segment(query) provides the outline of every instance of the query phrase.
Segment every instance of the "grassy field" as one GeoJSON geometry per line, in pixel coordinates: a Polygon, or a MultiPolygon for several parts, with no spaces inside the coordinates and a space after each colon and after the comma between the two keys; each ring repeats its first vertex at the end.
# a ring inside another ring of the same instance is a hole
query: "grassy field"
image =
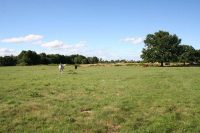
{"type": "Polygon", "coordinates": [[[102,66],[80,67],[76,70],[71,66],[66,67],[64,73],[60,74],[56,66],[18,66],[16,67],[0,67],[0,132],[4,133],[7,132],[31,133],[35,132],[50,133],[48,132],[57,133],[61,132],[70,133],[87,132],[91,133],[96,132],[100,133],[111,132],[120,132],[124,133],[129,132],[155,132],[159,133],[166,132],[200,132],[200,67],[146,67],[148,68],[133,66],[102,66]]]}

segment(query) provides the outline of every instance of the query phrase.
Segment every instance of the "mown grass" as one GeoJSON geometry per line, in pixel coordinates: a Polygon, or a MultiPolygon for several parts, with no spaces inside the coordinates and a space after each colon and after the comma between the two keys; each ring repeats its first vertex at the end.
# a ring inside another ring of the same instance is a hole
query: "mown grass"
{"type": "Polygon", "coordinates": [[[34,132],[42,132],[46,133],[51,132],[75,132],[124,132],[167,132],[200,132],[200,68],[196,67],[166,67],[162,68],[158,67],[117,66],[119,67],[112,66],[80,67],[76,70],[71,66],[66,67],[64,72],[61,74],[57,71],[57,66],[18,66],[16,67],[0,67],[0,132],[17,132],[21,133],[34,132]]]}

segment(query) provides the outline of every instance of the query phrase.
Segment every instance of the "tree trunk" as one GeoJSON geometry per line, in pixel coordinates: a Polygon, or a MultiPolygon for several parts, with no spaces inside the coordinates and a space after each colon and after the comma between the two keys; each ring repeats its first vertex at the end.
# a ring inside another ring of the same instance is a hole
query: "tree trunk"
{"type": "Polygon", "coordinates": [[[161,63],[161,67],[163,67],[163,60],[161,63]]]}
{"type": "Polygon", "coordinates": [[[184,67],[186,63],[184,60],[184,67]]]}

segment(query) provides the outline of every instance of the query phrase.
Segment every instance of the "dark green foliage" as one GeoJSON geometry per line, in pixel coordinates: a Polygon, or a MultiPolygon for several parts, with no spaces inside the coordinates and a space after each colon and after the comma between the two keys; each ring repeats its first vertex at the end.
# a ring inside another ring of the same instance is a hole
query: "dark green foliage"
{"type": "Polygon", "coordinates": [[[61,63],[65,63],[65,56],[64,55],[54,54],[50,54],[52,55],[48,55],[46,56],[50,59],[50,63],[57,64],[61,63]]]}
{"type": "Polygon", "coordinates": [[[195,55],[196,51],[192,46],[186,45],[180,45],[180,50],[181,52],[179,57],[179,61],[184,63],[184,66],[186,62],[191,63],[192,63],[196,61],[195,55]]]}
{"type": "Polygon", "coordinates": [[[148,34],[145,40],[144,39],[145,47],[144,49],[143,49],[141,57],[146,61],[149,62],[160,62],[162,67],[164,62],[177,61],[178,59],[178,53],[179,55],[178,47],[181,42],[181,38],[180,40],[177,35],[172,35],[168,33],[170,32],[160,31],[158,32],[153,33],[155,34],[148,34]]]}
{"type": "Polygon", "coordinates": [[[83,60],[87,59],[86,58],[85,56],[80,55],[76,55],[73,59],[74,64],[83,64],[82,61],[83,60]]]}
{"type": "Polygon", "coordinates": [[[99,62],[99,59],[96,57],[88,57],[87,59],[90,65],[91,64],[95,64],[99,62]]]}
{"type": "Polygon", "coordinates": [[[29,65],[46,64],[61,64],[59,63],[66,64],[92,64],[100,62],[98,61],[100,60],[96,57],[88,57],[88,58],[82,55],[72,55],[68,56],[64,55],[54,54],[47,55],[44,53],[37,54],[35,51],[27,50],[29,51],[22,51],[17,57],[11,56],[0,57],[0,66],[12,66],[17,64],[18,63],[20,65],[29,65]]]}
{"type": "Polygon", "coordinates": [[[74,64],[72,59],[71,56],[65,56],[65,63],[68,64],[74,64]]]}
{"type": "Polygon", "coordinates": [[[17,62],[17,61],[16,57],[12,56],[7,56],[3,57],[0,57],[0,66],[15,66],[17,62]]]}
{"type": "Polygon", "coordinates": [[[19,64],[28,65],[35,65],[40,64],[40,57],[36,52],[29,50],[27,51],[22,51],[18,56],[18,62],[19,64]]]}
{"type": "Polygon", "coordinates": [[[95,64],[99,62],[99,58],[95,57],[96,56],[92,57],[87,57],[87,58],[84,56],[80,55],[76,54],[78,55],[71,55],[71,57],[73,61],[74,64],[95,64]]]}
{"type": "Polygon", "coordinates": [[[196,57],[197,63],[200,63],[200,50],[196,50],[196,57]]]}
{"type": "Polygon", "coordinates": [[[43,64],[49,64],[50,62],[50,60],[45,53],[41,53],[40,55],[39,53],[40,59],[40,63],[43,64]]]}
{"type": "Polygon", "coordinates": [[[141,58],[144,59],[145,62],[153,62],[151,63],[157,62],[161,63],[161,66],[163,66],[163,63],[166,62],[170,63],[171,62],[183,62],[184,64],[187,63],[193,64],[196,63],[200,63],[200,54],[199,50],[195,50],[192,46],[186,45],[180,45],[181,41],[181,39],[179,39],[177,35],[172,35],[168,33],[170,32],[160,31],[158,32],[153,33],[155,34],[148,34],[145,40],[144,39],[145,47],[142,51],[142,53],[141,58]]]}

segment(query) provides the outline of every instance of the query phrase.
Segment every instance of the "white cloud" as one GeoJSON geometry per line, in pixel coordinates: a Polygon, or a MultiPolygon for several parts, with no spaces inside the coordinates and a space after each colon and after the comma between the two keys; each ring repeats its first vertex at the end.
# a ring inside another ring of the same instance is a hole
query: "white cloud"
{"type": "Polygon", "coordinates": [[[53,40],[55,41],[47,42],[40,45],[43,47],[55,49],[59,49],[64,47],[64,45],[65,47],[64,42],[57,40],[53,40]]]}
{"type": "Polygon", "coordinates": [[[88,42],[84,41],[80,41],[79,43],[75,44],[75,48],[79,49],[85,47],[86,47],[86,43],[88,42]]]}
{"type": "Polygon", "coordinates": [[[6,52],[9,53],[14,51],[12,49],[4,48],[0,48],[0,52],[6,52]]]}
{"type": "Polygon", "coordinates": [[[40,45],[44,43],[42,40],[40,40],[32,42],[32,44],[36,45],[40,45]]]}
{"type": "Polygon", "coordinates": [[[15,37],[2,39],[1,42],[8,43],[20,43],[31,42],[40,40],[44,37],[42,35],[38,35],[31,34],[21,37],[15,37]]]}
{"type": "Polygon", "coordinates": [[[54,41],[47,42],[42,44],[41,46],[46,48],[45,51],[40,51],[43,52],[44,52],[48,54],[61,54],[65,55],[80,54],[88,57],[91,56],[96,56],[105,60],[120,59],[137,60],[141,59],[140,58],[138,54],[139,53],[134,53],[134,51],[127,51],[119,50],[105,49],[107,48],[101,49],[89,48],[86,41],[81,41],[75,44],[71,45],[66,44],[63,42],[58,40],[54,40],[54,41]]]}
{"type": "Polygon", "coordinates": [[[55,41],[46,42],[40,45],[43,47],[47,48],[47,50],[51,50],[52,53],[54,51],[55,52],[59,50],[59,53],[71,54],[75,54],[80,53],[86,48],[86,41],[81,41],[76,44],[72,45],[66,44],[62,41],[57,40],[53,40],[55,41]]]}
{"type": "Polygon", "coordinates": [[[128,37],[121,40],[121,41],[126,43],[135,44],[142,44],[144,40],[144,37],[128,37]]]}
{"type": "Polygon", "coordinates": [[[0,48],[0,56],[13,55],[15,54],[15,51],[12,49],[4,48],[0,48]]]}

